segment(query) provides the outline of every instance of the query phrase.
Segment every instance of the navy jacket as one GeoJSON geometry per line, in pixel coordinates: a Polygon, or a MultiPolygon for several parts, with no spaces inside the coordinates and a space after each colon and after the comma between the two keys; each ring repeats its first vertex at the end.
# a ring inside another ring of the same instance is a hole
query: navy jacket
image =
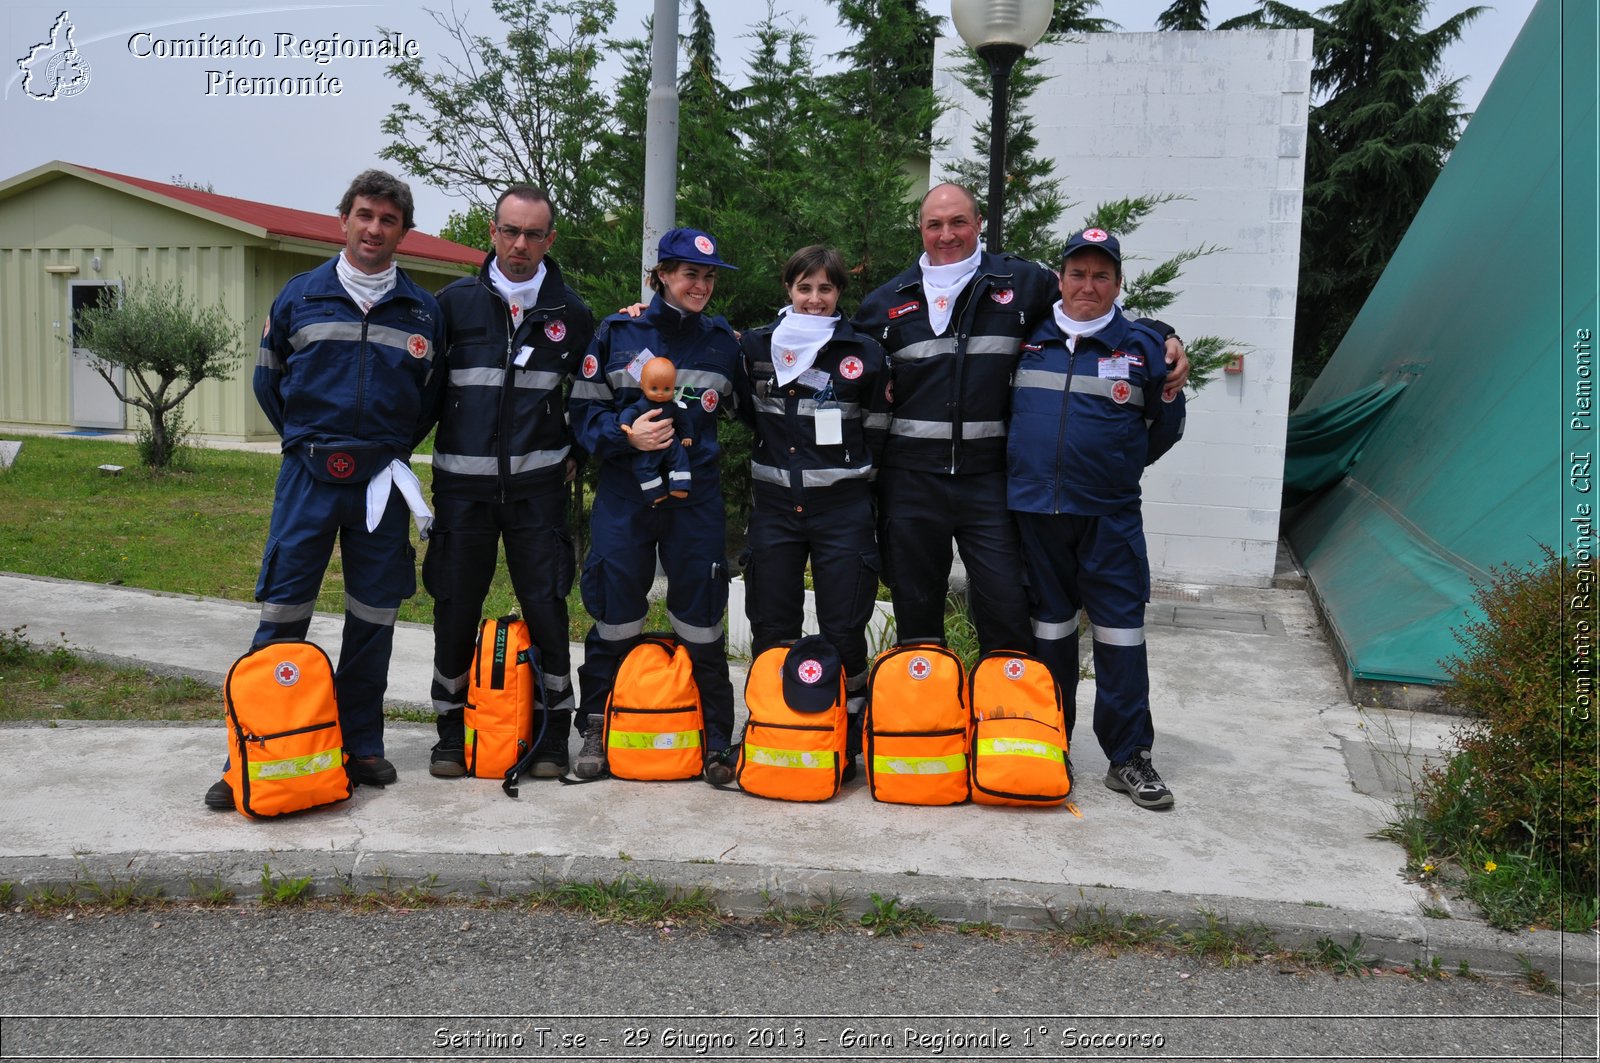
{"type": "Polygon", "coordinates": [[[1139,501],[1141,472],[1180,439],[1186,410],[1181,390],[1170,403],[1161,397],[1167,369],[1162,336],[1152,329],[1128,320],[1119,309],[1104,330],[1079,341],[1071,352],[1053,317],[1039,326],[1022,347],[1014,384],[1008,448],[1008,505],[1012,510],[1048,514],[1105,515],[1139,501]]]}
{"type": "Polygon", "coordinates": [[[510,307],[488,280],[491,252],[478,277],[461,278],[441,290],[438,297],[445,323],[444,374],[446,379],[433,460],[435,494],[484,501],[518,500],[563,484],[572,441],[566,418],[566,389],[595,333],[592,312],[566,283],[557,262],[545,257],[546,274],[536,303],[514,323],[510,307]]]}
{"type": "Polygon", "coordinates": [[[639,452],[631,446],[618,424],[619,413],[642,396],[636,373],[645,353],[669,358],[676,367],[678,392],[691,420],[693,445],[687,449],[695,490],[689,500],[668,499],[662,506],[699,503],[712,496],[720,484],[716,417],[736,402],[733,383],[739,358],[737,337],[722,317],[680,313],[657,295],[639,319],[616,313],[603,320],[582,362],[571,392],[569,407],[572,428],[578,447],[600,459],[599,488],[643,504],[631,461],[639,452]]]}
{"type": "Polygon", "coordinates": [[[867,496],[888,423],[887,366],[882,346],[841,319],[832,338],[819,351],[809,373],[779,386],[772,357],[772,335],[777,323],[746,331],[741,338],[742,369],[736,381],[741,418],[751,425],[755,435],[751,467],[755,503],[800,512],[867,496]],[[817,442],[817,411],[838,409],[840,420],[840,442],[824,444],[817,442]]]}

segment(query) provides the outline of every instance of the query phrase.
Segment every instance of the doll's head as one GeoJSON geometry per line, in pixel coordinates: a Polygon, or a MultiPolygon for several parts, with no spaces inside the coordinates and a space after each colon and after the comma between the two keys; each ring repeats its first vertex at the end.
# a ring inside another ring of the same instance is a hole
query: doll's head
{"type": "Polygon", "coordinates": [[[657,356],[646,362],[641,371],[640,385],[645,397],[654,402],[670,402],[674,396],[676,377],[675,365],[668,358],[657,356]]]}

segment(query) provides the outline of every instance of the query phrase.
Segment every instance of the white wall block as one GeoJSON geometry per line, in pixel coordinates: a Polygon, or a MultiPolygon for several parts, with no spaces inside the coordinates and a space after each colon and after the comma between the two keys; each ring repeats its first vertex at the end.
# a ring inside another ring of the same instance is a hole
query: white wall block
{"type": "MultiPolygon", "coordinates": [[[[1183,293],[1161,316],[1187,337],[1225,336],[1249,348],[1241,374],[1218,375],[1203,392],[1190,394],[1186,438],[1144,476],[1144,510],[1153,572],[1160,578],[1257,585],[1269,583],[1275,566],[1297,282],[1306,125],[1312,58],[1310,31],[1252,30],[1236,32],[1101,34],[1033,50],[1048,79],[1029,103],[1042,156],[1054,159],[1069,206],[1058,234],[1063,240],[1095,205],[1129,195],[1178,193],[1190,198],[1163,206],[1123,242],[1131,275],[1187,248],[1211,244],[1221,250],[1188,264],[1176,285],[1183,293]]],[[[946,105],[934,128],[933,177],[941,179],[957,159],[972,156],[975,125],[989,109],[952,76],[962,45],[946,38],[937,49],[935,85],[946,105]]]]}

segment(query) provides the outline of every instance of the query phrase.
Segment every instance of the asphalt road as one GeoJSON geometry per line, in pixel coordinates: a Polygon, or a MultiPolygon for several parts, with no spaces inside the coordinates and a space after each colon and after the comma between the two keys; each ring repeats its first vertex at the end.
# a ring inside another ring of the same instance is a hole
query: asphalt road
{"type": "Polygon", "coordinates": [[[1355,978],[1268,962],[1225,968],[1201,959],[1131,951],[1112,958],[1057,948],[1042,934],[992,939],[947,931],[883,939],[859,931],[787,933],[769,922],[708,930],[606,924],[559,912],[451,907],[371,913],[342,909],[275,910],[245,905],[218,910],[176,909],[46,916],[0,912],[0,1058],[107,1059],[953,1059],[1595,1059],[1597,997],[1569,990],[1564,1000],[1532,992],[1520,983],[1455,977],[1422,981],[1395,972],[1355,978]]]}

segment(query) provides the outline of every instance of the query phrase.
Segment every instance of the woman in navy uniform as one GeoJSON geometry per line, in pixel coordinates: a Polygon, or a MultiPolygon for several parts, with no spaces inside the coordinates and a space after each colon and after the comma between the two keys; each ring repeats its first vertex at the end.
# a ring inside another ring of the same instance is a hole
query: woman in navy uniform
{"type": "Polygon", "coordinates": [[[810,560],[819,631],[838,652],[845,669],[851,738],[847,771],[853,771],[868,674],[866,626],[872,612],[880,569],[870,488],[888,421],[886,356],[878,342],[856,331],[836,310],[848,274],[839,252],[815,244],[793,254],[781,274],[790,303],[774,323],[745,332],[741,339],[740,415],[754,430],[752,461],[753,505],[749,524],[746,607],[753,638],[752,654],[802,636],[805,566],[810,560]]]}
{"type": "Polygon", "coordinates": [[[620,313],[604,319],[581,365],[570,398],[571,424],[577,444],[601,463],[591,520],[591,547],[580,578],[583,601],[594,622],[586,639],[577,721],[586,738],[572,769],[582,779],[605,774],[604,709],[621,658],[645,629],[649,592],[659,560],[668,580],[667,607],[672,630],[689,651],[705,714],[708,781],[722,785],[732,780],[734,770],[728,753],[733,723],[733,699],[722,619],[726,604],[725,513],[719,477],[718,415],[735,401],[733,385],[739,355],[738,338],[723,318],[705,314],[719,269],[735,269],[719,257],[714,237],[694,229],[674,229],[662,236],[649,282],[656,295],[638,318],[620,313]],[[626,434],[619,425],[619,413],[640,398],[642,367],[653,357],[667,357],[676,368],[679,396],[688,410],[695,444],[688,451],[694,491],[686,498],[670,498],[655,505],[640,492],[633,461],[636,454],[678,445],[671,423],[654,410],[640,417],[626,434]]]}

